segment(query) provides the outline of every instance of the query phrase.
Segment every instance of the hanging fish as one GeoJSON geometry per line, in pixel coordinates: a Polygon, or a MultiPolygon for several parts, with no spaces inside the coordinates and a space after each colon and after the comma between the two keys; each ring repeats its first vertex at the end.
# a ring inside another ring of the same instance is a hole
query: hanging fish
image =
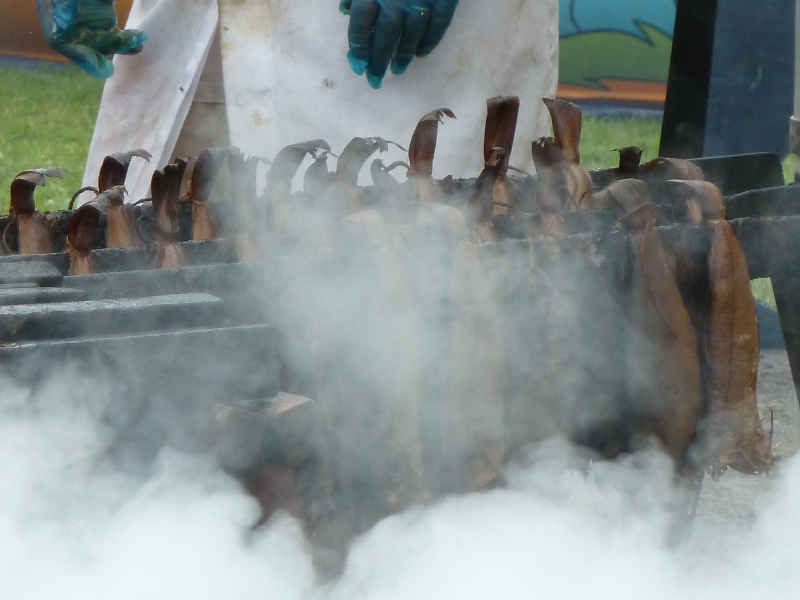
{"type": "Polygon", "coordinates": [[[674,266],[654,226],[657,212],[655,206],[650,202],[646,184],[633,178],[615,182],[617,198],[625,213],[620,223],[630,232],[634,260],[632,275],[626,368],[629,374],[629,408],[634,432],[645,435],[654,435],[677,464],[681,465],[695,434],[701,406],[701,388],[700,365],[695,332],[679,290],[674,266]]]}
{"type": "MultiPolygon", "coordinates": [[[[139,247],[143,245],[137,226],[135,208],[131,205],[125,203],[122,194],[114,193],[105,198],[107,223],[106,246],[110,248],[128,248],[139,247]]],[[[72,210],[75,201],[80,194],[86,191],[93,191],[97,196],[113,188],[124,186],[130,164],[133,158],[137,157],[149,162],[151,156],[146,150],[139,148],[126,152],[109,155],[105,157],[98,174],[98,188],[88,186],[80,189],[72,196],[67,209],[72,210]]]]}
{"type": "Polygon", "coordinates": [[[12,217],[3,234],[3,243],[7,252],[11,252],[7,239],[9,229],[15,220],[18,227],[19,254],[44,254],[53,252],[52,228],[47,216],[36,209],[34,194],[36,186],[45,186],[47,177],[62,178],[66,170],[59,167],[48,167],[24,171],[18,174],[11,183],[10,192],[10,210],[12,217]]]}
{"type": "Polygon", "coordinates": [[[412,195],[415,200],[421,202],[434,202],[438,195],[432,175],[434,158],[438,135],[438,125],[442,123],[445,116],[456,120],[454,112],[447,108],[441,108],[430,112],[423,116],[418,123],[412,136],[408,151],[410,168],[408,175],[413,190],[412,195]]]}
{"type": "Polygon", "coordinates": [[[665,180],[674,180],[698,181],[704,179],[704,175],[700,167],[685,159],[659,157],[650,161],[644,165],[644,170],[646,174],[651,193],[656,193],[665,180]]]}
{"type": "MultiPolygon", "coordinates": [[[[501,174],[506,157],[504,148],[499,147],[494,149],[485,162],[484,168],[476,181],[467,203],[467,212],[470,225],[477,237],[478,241],[495,241],[499,238],[492,219],[495,213],[495,200],[497,196],[497,182],[501,174]]],[[[507,185],[502,188],[507,191],[507,185]]]]}
{"type": "Polygon", "coordinates": [[[711,229],[711,246],[708,258],[708,286],[710,300],[703,330],[698,332],[703,355],[706,359],[708,374],[705,382],[708,401],[707,441],[711,455],[711,473],[716,479],[729,467],[746,474],[767,473],[774,463],[771,447],[771,437],[764,434],[758,412],[756,391],[760,346],[755,301],[752,294],[746,258],[741,246],[725,216],[726,211],[722,194],[714,184],[703,181],[667,181],[671,193],[686,205],[686,213],[691,223],[708,223],[711,229]]]}
{"type": "Polygon", "coordinates": [[[99,273],[98,268],[92,254],[93,244],[101,218],[106,211],[106,206],[101,202],[89,202],[77,209],[70,220],[68,235],[64,250],[70,257],[69,275],[89,275],[99,273]]]}
{"type": "Polygon", "coordinates": [[[560,213],[565,210],[566,205],[571,196],[567,183],[564,170],[559,166],[566,160],[566,155],[553,138],[543,137],[532,143],[532,154],[539,182],[535,197],[535,203],[540,222],[540,235],[568,235],[570,232],[563,217],[560,213]]]}
{"type": "Polygon", "coordinates": [[[139,148],[127,152],[111,154],[105,157],[98,173],[98,187],[88,186],[84,187],[78,190],[71,198],[68,205],[68,210],[72,210],[77,197],[82,193],[88,191],[92,191],[97,195],[113,187],[124,185],[129,167],[131,162],[134,157],[139,157],[149,162],[151,156],[145,149],[139,148]]]}
{"type": "Polygon", "coordinates": [[[559,170],[559,178],[563,180],[563,184],[566,188],[567,194],[565,205],[565,210],[592,209],[590,193],[594,186],[592,179],[588,172],[580,163],[579,143],[582,125],[582,113],[578,106],[565,100],[544,98],[543,100],[551,116],[555,143],[563,152],[558,161],[548,168],[559,170]]]}
{"type": "Polygon", "coordinates": [[[106,239],[106,248],[131,248],[142,247],[144,243],[139,234],[135,210],[133,205],[124,202],[125,187],[120,184],[107,189],[94,200],[104,199],[107,205],[106,214],[107,218],[106,239]]]}
{"type": "Polygon", "coordinates": [[[318,139],[287,146],[280,150],[273,160],[268,176],[264,193],[267,209],[268,226],[272,232],[280,236],[288,235],[298,226],[292,219],[292,207],[290,201],[292,190],[292,182],[305,157],[309,154],[314,160],[331,153],[331,148],[325,140],[318,139]]]}
{"type": "Polygon", "coordinates": [[[424,116],[417,126],[409,148],[410,169],[409,174],[415,199],[419,201],[411,218],[407,264],[428,337],[426,360],[426,399],[422,407],[426,478],[433,494],[472,491],[492,486],[503,479],[505,454],[504,424],[505,357],[500,336],[497,309],[475,244],[471,242],[466,217],[459,209],[439,203],[432,175],[439,121],[445,116],[455,118],[451,110],[440,109],[424,116]]]}
{"type": "MultiPolygon", "coordinates": [[[[211,206],[215,187],[219,180],[221,172],[225,165],[230,165],[233,156],[241,156],[240,149],[233,147],[203,149],[194,164],[187,193],[181,198],[181,202],[191,202],[193,230],[192,237],[193,241],[202,241],[215,239],[219,236],[220,230],[219,222],[211,206]]],[[[230,170],[226,173],[228,177],[222,195],[229,198],[231,194],[232,176],[230,170]]]]}
{"type": "Polygon", "coordinates": [[[516,208],[516,194],[507,176],[514,140],[520,105],[519,97],[497,97],[487,100],[487,117],[485,126],[484,145],[484,163],[487,167],[494,162],[500,161],[495,166],[497,173],[492,192],[493,200],[492,204],[493,214],[511,214],[516,208]]]}
{"type": "Polygon", "coordinates": [[[180,243],[177,205],[183,173],[186,167],[186,162],[182,164],[168,165],[163,169],[154,171],[151,183],[151,192],[153,208],[153,221],[155,248],[156,252],[155,263],[156,268],[173,268],[187,266],[189,262],[186,254],[180,243]]]}
{"type": "Polygon", "coordinates": [[[367,160],[377,151],[383,153],[387,152],[390,144],[395,145],[404,152],[408,152],[405,148],[395,143],[379,137],[362,138],[357,136],[349,142],[338,158],[335,179],[337,186],[342,197],[343,207],[343,215],[353,214],[366,208],[363,190],[358,187],[359,172],[367,160]]]}

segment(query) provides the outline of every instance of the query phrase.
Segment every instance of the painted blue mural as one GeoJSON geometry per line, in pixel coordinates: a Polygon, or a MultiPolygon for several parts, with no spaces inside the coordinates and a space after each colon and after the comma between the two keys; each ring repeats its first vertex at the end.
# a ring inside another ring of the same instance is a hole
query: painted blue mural
{"type": "Polygon", "coordinates": [[[559,8],[560,46],[560,82],[568,86],[570,92],[581,97],[607,97],[656,101],[662,99],[668,74],[677,0],[560,0],[559,8]]]}

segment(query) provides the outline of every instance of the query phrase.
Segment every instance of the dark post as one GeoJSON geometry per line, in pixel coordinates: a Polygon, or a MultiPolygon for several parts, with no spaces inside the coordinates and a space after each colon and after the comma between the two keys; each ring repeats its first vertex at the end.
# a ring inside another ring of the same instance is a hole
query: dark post
{"type": "Polygon", "coordinates": [[[677,0],[676,17],[659,154],[663,156],[686,158],[697,158],[703,156],[703,151],[717,9],[717,0],[677,0]]]}

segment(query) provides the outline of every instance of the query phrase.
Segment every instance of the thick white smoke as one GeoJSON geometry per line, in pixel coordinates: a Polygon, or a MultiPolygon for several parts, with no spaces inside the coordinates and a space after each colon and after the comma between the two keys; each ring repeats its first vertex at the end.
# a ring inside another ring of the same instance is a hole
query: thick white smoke
{"type": "Polygon", "coordinates": [[[507,488],[438,502],[428,508],[415,508],[384,520],[353,543],[342,578],[325,585],[315,584],[308,550],[300,524],[280,514],[257,532],[250,528],[258,513],[256,504],[207,458],[164,449],[148,476],[117,474],[103,458],[110,438],[100,418],[107,405],[108,388],[96,381],[64,387],[71,374],[68,370],[33,393],[3,381],[0,414],[0,597],[12,599],[124,599],[173,600],[273,598],[283,600],[426,599],[607,598],[656,600],[791,597],[800,584],[800,555],[796,550],[800,531],[800,458],[783,464],[771,498],[763,503],[752,526],[739,525],[718,538],[713,528],[702,528],[689,543],[671,549],[665,542],[671,502],[668,461],[656,451],[646,451],[617,463],[594,463],[586,474],[569,446],[555,439],[529,453],[525,461],[510,468],[507,488]]]}
{"type": "Polygon", "coordinates": [[[258,514],[258,506],[207,458],[163,450],[146,480],[116,473],[103,463],[108,437],[91,406],[100,407],[103,391],[94,384],[64,394],[60,379],[32,396],[5,383],[0,424],[0,597],[11,599],[61,598],[66,599],[118,598],[125,599],[305,598],[312,582],[311,567],[299,524],[287,518],[276,518],[266,530],[248,531],[258,514]]]}

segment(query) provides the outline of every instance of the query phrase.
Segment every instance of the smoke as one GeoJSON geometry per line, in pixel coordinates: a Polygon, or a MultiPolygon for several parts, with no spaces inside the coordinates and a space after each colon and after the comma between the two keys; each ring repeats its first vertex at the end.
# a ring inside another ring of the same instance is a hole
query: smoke
{"type": "Polygon", "coordinates": [[[248,531],[258,514],[257,504],[243,493],[236,483],[219,471],[210,459],[166,449],[160,453],[147,478],[117,472],[105,459],[111,433],[98,421],[98,410],[105,400],[101,382],[91,381],[67,394],[53,382],[35,395],[4,381],[0,428],[0,587],[4,598],[257,598],[263,597],[300,598],[307,594],[312,577],[300,525],[287,518],[276,518],[267,530],[248,531]]]}
{"type": "Polygon", "coordinates": [[[618,462],[586,464],[566,442],[555,439],[531,449],[509,469],[506,488],[440,500],[425,508],[418,505],[383,520],[353,542],[342,577],[324,586],[314,582],[310,553],[299,523],[278,513],[261,530],[250,529],[258,514],[257,506],[230,477],[220,472],[209,458],[164,448],[146,476],[118,472],[105,458],[112,434],[100,418],[109,401],[103,381],[87,380],[66,392],[62,382],[75,372],[68,369],[33,393],[4,381],[0,414],[0,590],[4,598],[167,599],[265,598],[330,600],[349,599],[529,598],[542,596],[564,598],[732,599],[790,595],[798,586],[796,541],[800,532],[800,459],[787,462],[751,526],[746,521],[734,527],[735,536],[717,536],[710,528],[688,543],[671,548],[665,541],[673,502],[669,460],[655,450],[642,451],[618,462]]]}
{"type": "Polygon", "coordinates": [[[119,415],[127,399],[125,388],[68,365],[31,390],[4,380],[0,394],[0,598],[277,599],[285,600],[555,598],[730,599],[789,593],[800,523],[800,459],[785,463],[754,518],[724,515],[721,524],[702,512],[693,536],[675,545],[675,515],[688,500],[674,485],[673,463],[657,449],[646,445],[616,462],[593,462],[553,432],[566,431],[590,440],[599,415],[609,415],[623,364],[611,336],[621,316],[612,313],[593,263],[549,249],[558,266],[545,280],[527,252],[481,256],[456,208],[437,204],[372,205],[342,220],[337,186],[324,199],[295,195],[275,202],[282,211],[263,246],[268,255],[259,296],[281,354],[280,390],[311,396],[321,430],[313,441],[322,467],[337,480],[297,482],[316,493],[332,483],[334,510],[313,514],[318,531],[333,513],[352,536],[340,577],[323,583],[316,576],[314,554],[328,540],[308,540],[304,526],[280,511],[255,530],[260,506],[210,456],[164,446],[153,461],[118,461],[121,429],[133,444],[151,425],[163,428],[152,437],[193,443],[211,402],[251,398],[214,398],[227,376],[260,378],[253,365],[233,364],[224,353],[195,365],[189,348],[161,346],[161,395],[142,404],[147,415],[119,415]],[[506,424],[496,407],[506,391],[520,405],[515,409],[541,409],[542,422],[512,422],[516,443],[540,437],[542,443],[505,449],[514,458],[501,478],[496,464],[506,424]],[[171,399],[183,381],[205,370],[209,389],[201,397],[171,399]],[[559,399],[566,415],[546,415],[533,396],[559,399]],[[555,369],[534,359],[558,352],[555,369]]]}

